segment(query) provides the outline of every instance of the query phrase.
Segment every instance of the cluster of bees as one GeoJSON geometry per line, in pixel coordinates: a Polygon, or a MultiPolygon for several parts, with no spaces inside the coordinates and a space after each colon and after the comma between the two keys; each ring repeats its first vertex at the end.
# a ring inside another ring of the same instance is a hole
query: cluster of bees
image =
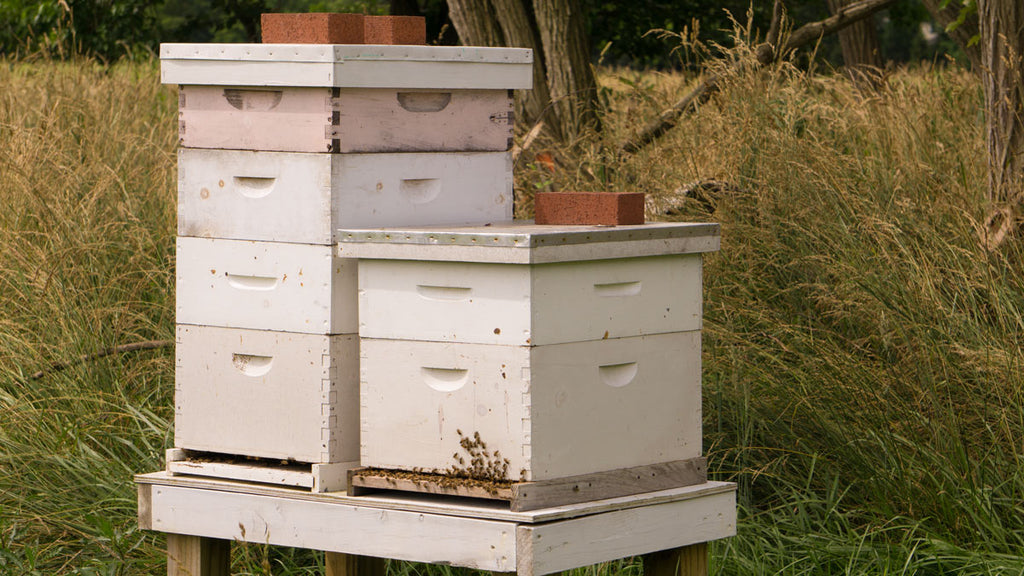
{"type": "MultiPolygon", "coordinates": [[[[465,458],[459,452],[453,453],[453,458],[457,464],[453,464],[444,473],[450,476],[497,482],[505,482],[509,480],[508,474],[510,462],[508,458],[503,458],[498,449],[492,454],[488,451],[486,443],[481,439],[479,432],[474,432],[472,436],[465,436],[461,430],[457,430],[460,440],[460,445],[469,457],[468,466],[465,458]]],[[[520,475],[526,475],[524,470],[520,475]]]]}

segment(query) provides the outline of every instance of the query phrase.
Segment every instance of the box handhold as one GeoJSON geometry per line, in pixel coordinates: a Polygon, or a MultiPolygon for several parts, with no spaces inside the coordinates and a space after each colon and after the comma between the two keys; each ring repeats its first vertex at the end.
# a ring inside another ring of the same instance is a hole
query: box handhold
{"type": "Polygon", "coordinates": [[[535,195],[534,203],[536,224],[549,225],[631,225],[644,223],[644,193],[585,192],[543,192],[535,195]]]}

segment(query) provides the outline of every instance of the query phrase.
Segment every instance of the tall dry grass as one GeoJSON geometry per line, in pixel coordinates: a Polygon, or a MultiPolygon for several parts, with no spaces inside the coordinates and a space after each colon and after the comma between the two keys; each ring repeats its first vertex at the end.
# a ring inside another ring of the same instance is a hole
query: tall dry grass
{"type": "Polygon", "coordinates": [[[607,153],[686,89],[677,77],[619,72],[604,75],[605,133],[580,143],[582,164],[553,171],[527,159],[520,190],[589,188],[645,191],[660,218],[720,221],[723,235],[722,252],[707,259],[705,273],[704,413],[708,455],[717,477],[739,481],[744,521],[740,537],[724,546],[721,568],[725,573],[1019,573],[1024,567],[1024,512],[1018,496],[1024,492],[1024,397],[1022,393],[1024,282],[1020,241],[993,255],[983,249],[976,230],[986,211],[982,96],[977,80],[962,70],[929,65],[892,71],[878,91],[864,92],[837,74],[813,75],[784,64],[760,71],[741,50],[716,71],[723,76],[722,91],[649,149],[623,160],[607,153]]]}
{"type": "MultiPolygon", "coordinates": [[[[1019,241],[989,256],[973,232],[986,208],[980,87],[969,74],[937,66],[895,70],[877,92],[862,93],[837,74],[807,74],[784,64],[766,71],[743,65],[723,72],[722,91],[660,141],[638,155],[619,158],[607,151],[677,98],[694,78],[617,70],[602,73],[605,130],[569,150],[537,140],[521,157],[517,170],[520,215],[528,215],[532,192],[549,189],[641,190],[649,194],[655,218],[721,222],[724,247],[706,260],[704,386],[707,450],[715,476],[740,482],[740,535],[714,547],[713,572],[727,574],[1021,573],[1024,413],[1021,394],[1022,254],[1019,241]],[[560,163],[554,171],[538,152],[547,152],[560,163]]],[[[114,345],[173,337],[173,286],[175,94],[159,84],[156,65],[0,61],[0,463],[0,574],[147,574],[161,571],[160,538],[135,530],[132,473],[157,469],[170,437],[172,362],[169,348],[103,357],[31,380],[32,372],[114,345]]],[[[238,546],[233,566],[239,574],[315,573],[320,560],[312,553],[238,546]]],[[[446,574],[449,570],[395,563],[395,574],[446,574]]],[[[638,573],[636,562],[599,567],[598,573],[638,573]]]]}
{"type": "Polygon", "coordinates": [[[156,63],[103,67],[87,62],[0,62],[0,268],[0,574],[50,574],[79,572],[151,573],[154,556],[139,555],[147,537],[135,530],[132,473],[158,467],[164,446],[169,443],[173,366],[170,347],[125,357],[115,355],[52,372],[37,380],[31,374],[119,344],[173,338],[173,285],[175,96],[158,82],[156,63]]]}

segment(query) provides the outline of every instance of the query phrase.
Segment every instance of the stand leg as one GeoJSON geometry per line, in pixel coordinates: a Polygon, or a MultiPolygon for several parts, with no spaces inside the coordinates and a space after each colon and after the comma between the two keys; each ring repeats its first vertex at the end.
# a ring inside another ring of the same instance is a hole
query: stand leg
{"type": "Polygon", "coordinates": [[[167,576],[230,576],[230,541],[192,536],[173,534],[167,534],[167,576]]]}
{"type": "Polygon", "coordinates": [[[708,552],[706,543],[697,543],[689,546],[647,554],[642,557],[644,576],[706,576],[708,568],[708,552]]]}
{"type": "Polygon", "coordinates": [[[386,576],[386,560],[382,558],[344,554],[344,553],[325,552],[325,560],[326,576],[386,576]]]}

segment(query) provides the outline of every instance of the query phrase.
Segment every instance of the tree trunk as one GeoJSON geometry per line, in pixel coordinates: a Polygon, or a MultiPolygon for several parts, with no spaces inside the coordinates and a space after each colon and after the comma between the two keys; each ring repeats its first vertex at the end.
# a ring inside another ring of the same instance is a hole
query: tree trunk
{"type": "Polygon", "coordinates": [[[580,0],[532,0],[486,0],[448,0],[451,19],[464,45],[528,47],[534,49],[534,88],[530,93],[522,95],[517,104],[518,123],[529,126],[543,119],[550,133],[567,143],[577,137],[586,126],[597,127],[596,102],[596,82],[591,65],[585,18],[580,0]]]}
{"type": "MultiPolygon", "coordinates": [[[[971,40],[979,35],[979,23],[977,14],[972,13],[965,21],[947,34],[961,47],[969,61],[973,70],[981,71],[981,50],[978,44],[970,45],[971,40]]],[[[922,0],[924,5],[931,14],[938,25],[944,29],[954,22],[958,20],[962,6],[960,2],[956,1],[951,2],[946,8],[940,8],[943,0],[922,0]]]]}
{"type": "MultiPolygon", "coordinates": [[[[844,63],[852,78],[857,81],[865,73],[869,74],[882,67],[882,61],[875,23],[872,18],[868,18],[851,25],[838,32],[844,63]]],[[[838,13],[840,9],[853,2],[851,0],[828,0],[830,10],[834,14],[838,13]]]]}
{"type": "Polygon", "coordinates": [[[505,38],[497,22],[493,7],[489,1],[483,0],[447,0],[449,11],[449,16],[458,33],[461,45],[476,46],[489,46],[494,47],[505,46],[505,38]]]}
{"type": "Polygon", "coordinates": [[[989,166],[989,198],[998,203],[1010,202],[1019,203],[1024,197],[1024,58],[1024,5],[1018,0],[979,0],[978,4],[981,40],[981,67],[987,115],[987,138],[989,166]]]}
{"type": "Polygon", "coordinates": [[[586,127],[597,127],[596,104],[596,81],[590,60],[589,41],[586,31],[585,15],[579,0],[534,0],[535,17],[543,46],[549,91],[555,116],[563,135],[569,138],[580,135],[586,127]]]}
{"type": "Polygon", "coordinates": [[[528,126],[540,121],[544,121],[555,137],[560,139],[559,122],[550,117],[549,110],[551,99],[546,75],[545,56],[537,29],[526,6],[521,0],[491,0],[497,20],[504,33],[510,47],[528,48],[534,50],[533,79],[533,89],[522,91],[517,100],[516,115],[528,126]]]}

